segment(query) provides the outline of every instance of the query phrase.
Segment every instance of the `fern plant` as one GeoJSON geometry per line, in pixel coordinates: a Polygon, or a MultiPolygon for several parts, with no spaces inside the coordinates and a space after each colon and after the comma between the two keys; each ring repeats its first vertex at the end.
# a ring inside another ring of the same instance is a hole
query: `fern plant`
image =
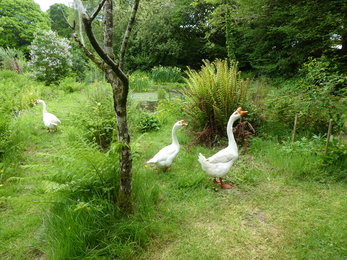
{"type": "Polygon", "coordinates": [[[187,87],[183,90],[183,94],[187,102],[184,109],[189,118],[190,122],[193,122],[194,130],[197,135],[196,141],[211,144],[216,141],[216,136],[222,137],[226,135],[225,127],[230,116],[238,107],[245,103],[249,80],[242,80],[241,73],[238,69],[237,62],[217,59],[212,63],[206,60],[203,61],[204,65],[200,72],[188,68],[187,74],[188,78],[186,79],[187,87]]]}

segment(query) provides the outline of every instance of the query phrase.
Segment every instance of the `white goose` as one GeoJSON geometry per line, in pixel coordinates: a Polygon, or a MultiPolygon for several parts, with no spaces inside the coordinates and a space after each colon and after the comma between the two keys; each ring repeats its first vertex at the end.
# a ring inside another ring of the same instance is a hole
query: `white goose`
{"type": "Polygon", "coordinates": [[[200,153],[198,160],[201,164],[203,170],[210,176],[214,178],[213,182],[221,185],[221,187],[229,189],[233,187],[228,184],[224,184],[222,179],[229,171],[233,164],[238,158],[238,148],[234,138],[232,127],[234,122],[242,116],[246,114],[249,111],[243,111],[240,106],[230,117],[227,125],[228,145],[225,149],[221,150],[212,156],[207,159],[200,153]],[[219,178],[219,180],[216,179],[219,178]]]}
{"type": "Polygon", "coordinates": [[[176,134],[177,129],[182,126],[187,126],[187,124],[183,121],[185,120],[182,120],[175,123],[172,129],[172,144],[169,145],[161,149],[153,158],[146,162],[148,163],[152,163],[156,164],[157,167],[163,170],[167,170],[170,166],[177,155],[180,149],[180,147],[176,134]]]}
{"type": "Polygon", "coordinates": [[[34,104],[42,104],[43,108],[43,120],[44,124],[47,128],[47,132],[48,132],[52,131],[57,130],[58,124],[62,122],[53,114],[49,113],[48,113],[46,109],[46,105],[44,101],[42,100],[35,100],[34,104]]]}

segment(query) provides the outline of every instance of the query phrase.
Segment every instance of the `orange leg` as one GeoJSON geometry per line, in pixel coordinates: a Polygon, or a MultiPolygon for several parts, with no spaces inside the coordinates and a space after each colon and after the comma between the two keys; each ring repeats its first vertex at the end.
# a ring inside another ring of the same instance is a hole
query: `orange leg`
{"type": "Polygon", "coordinates": [[[224,184],[222,180],[222,178],[220,178],[220,183],[221,187],[228,189],[231,189],[232,187],[232,186],[228,184],[224,184]]]}

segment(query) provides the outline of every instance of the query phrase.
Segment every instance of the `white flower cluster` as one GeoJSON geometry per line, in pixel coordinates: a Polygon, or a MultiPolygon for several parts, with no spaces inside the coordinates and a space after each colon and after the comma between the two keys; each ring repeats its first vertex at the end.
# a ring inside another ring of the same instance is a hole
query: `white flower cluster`
{"type": "Polygon", "coordinates": [[[41,81],[45,81],[47,83],[52,83],[57,81],[63,78],[68,75],[71,70],[72,64],[72,57],[70,41],[65,38],[60,38],[54,31],[50,30],[51,31],[39,31],[34,34],[34,39],[29,47],[30,51],[30,56],[31,60],[28,64],[31,71],[31,75],[37,79],[41,81]]]}

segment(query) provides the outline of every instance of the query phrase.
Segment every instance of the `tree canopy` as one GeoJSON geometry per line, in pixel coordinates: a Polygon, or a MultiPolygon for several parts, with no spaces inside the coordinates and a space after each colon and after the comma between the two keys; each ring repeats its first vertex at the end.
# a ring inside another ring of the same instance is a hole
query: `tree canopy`
{"type": "Polygon", "coordinates": [[[291,76],[295,74],[300,66],[310,57],[320,57],[324,54],[332,58],[337,58],[341,61],[345,62],[344,56],[347,49],[346,43],[347,39],[346,20],[347,2],[343,1],[320,1],[310,0],[302,1],[280,0],[275,1],[271,0],[238,0],[231,13],[232,19],[232,26],[234,30],[234,42],[238,43],[235,47],[235,51],[236,59],[244,59],[250,68],[261,70],[268,73],[291,76]],[[333,47],[339,45],[339,49],[333,47]]]}
{"type": "Polygon", "coordinates": [[[66,22],[63,16],[63,12],[66,17],[69,17],[69,14],[71,9],[67,6],[63,4],[52,4],[48,10],[49,18],[50,16],[50,21],[51,29],[56,32],[57,32],[59,36],[66,38],[70,38],[71,36],[71,29],[68,27],[66,22]]]}
{"type": "Polygon", "coordinates": [[[27,47],[34,38],[33,34],[37,31],[38,28],[45,29],[49,30],[49,19],[46,13],[42,12],[38,4],[37,4],[32,0],[1,0],[0,5],[0,31],[1,35],[0,40],[0,46],[5,47],[16,48],[25,52],[26,54],[28,51],[27,47]]]}
{"type": "Polygon", "coordinates": [[[223,58],[226,56],[225,43],[225,37],[222,31],[215,34],[214,37],[207,37],[212,29],[208,22],[208,19],[214,8],[213,4],[203,2],[196,4],[191,0],[167,0],[165,1],[143,1],[140,8],[137,22],[134,29],[134,36],[131,41],[131,45],[128,51],[129,55],[131,69],[139,68],[144,69],[149,69],[157,65],[186,67],[188,65],[194,68],[200,67],[202,59],[208,59],[223,58]]]}
{"type": "MultiPolygon", "coordinates": [[[[240,70],[264,73],[274,76],[293,76],[310,57],[318,58],[324,55],[342,65],[341,69],[345,68],[347,49],[347,2],[336,0],[329,1],[317,0],[294,1],[288,0],[167,0],[161,1],[143,0],[139,8],[138,17],[133,29],[133,36],[129,41],[125,70],[131,71],[138,70],[149,70],[157,65],[198,68],[202,65],[202,59],[214,60],[218,58],[223,59],[227,57],[237,60],[240,70]]],[[[43,30],[51,28],[63,37],[70,37],[68,28],[61,14],[62,9],[67,17],[76,17],[77,11],[62,4],[52,5],[47,13],[41,12],[40,7],[31,0],[0,0],[0,47],[16,48],[28,53],[27,47],[33,39],[33,34],[39,28],[43,30]]],[[[116,54],[121,47],[123,32],[126,27],[131,1],[113,1],[114,9],[118,11],[113,21],[121,29],[114,31],[114,50],[116,54]]],[[[102,20],[96,19],[94,27],[97,40],[102,40],[102,20]]],[[[86,9],[92,12],[98,6],[99,0],[85,2],[86,9]]]]}

